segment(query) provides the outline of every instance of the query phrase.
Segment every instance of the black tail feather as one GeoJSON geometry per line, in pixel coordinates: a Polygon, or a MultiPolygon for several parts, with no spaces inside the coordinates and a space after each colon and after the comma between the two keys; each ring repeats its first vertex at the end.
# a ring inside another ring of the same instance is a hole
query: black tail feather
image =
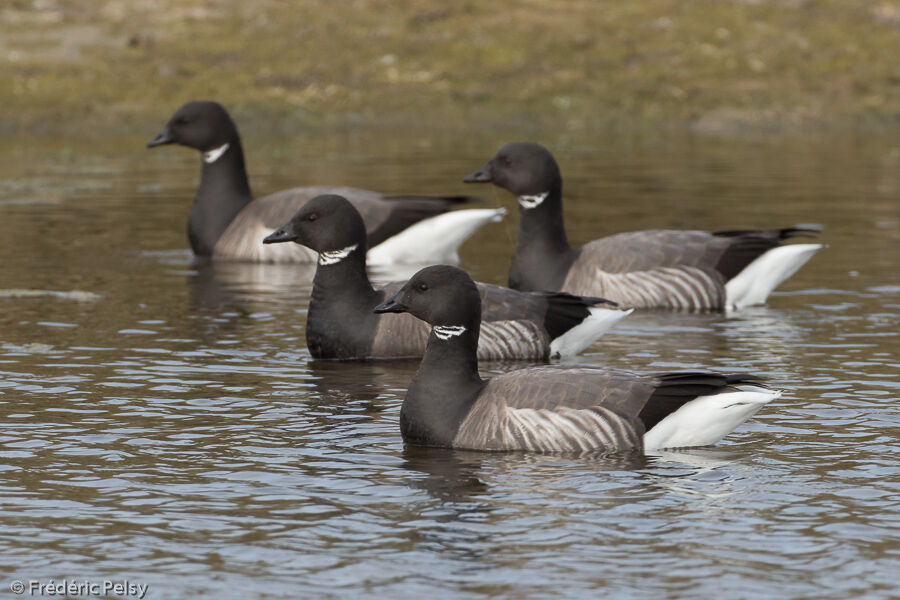
{"type": "Polygon", "coordinates": [[[747,266],[757,258],[769,250],[779,246],[783,240],[795,238],[812,238],[819,234],[822,228],[817,225],[799,225],[792,227],[767,230],[733,230],[714,232],[715,236],[733,238],[732,242],[720,258],[715,269],[728,281],[737,275],[747,266]]]}
{"type": "Polygon", "coordinates": [[[656,375],[659,384],[639,414],[647,432],[666,417],[697,397],[720,393],[740,384],[749,384],[764,387],[759,377],[747,374],[733,374],[729,375],[706,372],[666,372],[656,375]]]}
{"type": "Polygon", "coordinates": [[[755,230],[749,229],[716,231],[713,235],[724,237],[734,237],[746,235],[759,235],[780,240],[784,240],[797,237],[813,238],[820,234],[823,228],[820,224],[800,224],[792,227],[766,230],[755,230]]]}
{"type": "Polygon", "coordinates": [[[577,296],[561,292],[554,293],[548,292],[544,294],[548,303],[547,310],[545,316],[544,325],[549,334],[551,339],[555,339],[581,323],[584,319],[590,315],[589,308],[597,306],[612,308],[618,307],[618,303],[602,298],[577,296]]]}

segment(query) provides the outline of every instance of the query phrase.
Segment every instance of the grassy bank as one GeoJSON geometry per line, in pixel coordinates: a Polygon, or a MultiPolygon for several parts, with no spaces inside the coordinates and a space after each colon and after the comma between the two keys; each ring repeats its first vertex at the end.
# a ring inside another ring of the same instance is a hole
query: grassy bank
{"type": "Polygon", "coordinates": [[[186,99],[215,98],[246,115],[257,114],[287,131],[310,126],[445,123],[583,128],[689,127],[709,131],[881,126],[900,122],[900,1],[838,0],[511,0],[505,3],[349,0],[287,2],[283,0],[7,0],[0,9],[0,106],[0,128],[7,132],[85,132],[102,128],[154,127],[186,99]]]}

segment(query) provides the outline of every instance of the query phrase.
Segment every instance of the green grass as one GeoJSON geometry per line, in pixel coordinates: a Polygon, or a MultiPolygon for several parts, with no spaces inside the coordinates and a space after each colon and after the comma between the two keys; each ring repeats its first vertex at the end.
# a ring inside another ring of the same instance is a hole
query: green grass
{"type": "Polygon", "coordinates": [[[39,2],[12,0],[0,7],[0,129],[9,132],[85,132],[98,127],[123,129],[160,123],[184,101],[197,98],[217,99],[232,109],[270,119],[280,129],[343,124],[389,126],[461,122],[474,126],[549,127],[568,129],[691,127],[703,130],[836,128],[891,125],[900,118],[900,1],[838,0],[527,0],[442,2],[369,0],[286,1],[282,0],[46,0],[39,2]]]}

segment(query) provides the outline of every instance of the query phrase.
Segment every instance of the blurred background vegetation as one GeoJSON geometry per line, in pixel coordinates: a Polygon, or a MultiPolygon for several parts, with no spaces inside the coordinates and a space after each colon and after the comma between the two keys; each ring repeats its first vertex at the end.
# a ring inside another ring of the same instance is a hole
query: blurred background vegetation
{"type": "Polygon", "coordinates": [[[218,99],[243,118],[254,117],[287,134],[303,128],[347,125],[379,127],[548,127],[562,130],[680,128],[716,132],[885,127],[900,124],[900,0],[509,0],[505,2],[396,0],[3,0],[0,9],[0,131],[7,133],[87,134],[97,130],[154,131],[186,99],[218,99]]]}

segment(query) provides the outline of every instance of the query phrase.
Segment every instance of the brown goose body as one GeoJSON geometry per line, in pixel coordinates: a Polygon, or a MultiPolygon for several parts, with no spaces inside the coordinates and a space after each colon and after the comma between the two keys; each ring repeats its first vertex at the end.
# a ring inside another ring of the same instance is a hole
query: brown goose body
{"type": "MultiPolygon", "coordinates": [[[[266,239],[267,243],[292,242],[302,243],[321,255],[314,279],[307,319],[307,343],[313,357],[331,359],[416,358],[424,354],[429,334],[429,326],[409,314],[374,314],[373,309],[403,286],[404,282],[391,283],[379,290],[374,290],[365,271],[366,238],[360,215],[348,201],[338,196],[316,197],[287,223],[266,239]]],[[[477,284],[485,312],[485,321],[478,350],[479,358],[487,360],[516,359],[543,360],[578,353],[613,324],[627,314],[602,298],[577,297],[568,294],[523,292],[488,284],[477,284]]]]}
{"type": "Polygon", "coordinates": [[[312,198],[327,193],[336,193],[345,197],[357,207],[365,222],[370,247],[376,246],[419,222],[444,213],[459,204],[476,200],[465,196],[430,197],[426,196],[390,196],[358,188],[327,186],[298,187],[255,199],[250,189],[240,137],[236,126],[224,108],[216,102],[188,102],[177,110],[165,127],[147,146],[154,147],[167,144],[177,144],[199,150],[203,156],[201,179],[188,222],[188,235],[194,254],[216,259],[261,262],[313,262],[316,255],[298,246],[262,247],[262,239],[286,221],[312,198]]]}
{"type": "Polygon", "coordinates": [[[377,307],[376,312],[410,313],[432,325],[426,352],[405,396],[400,421],[403,438],[411,444],[489,451],[525,451],[549,453],[623,452],[672,447],[713,444],[779,394],[759,385],[753,376],[695,372],[642,375],[596,367],[576,366],[531,367],[482,380],[478,373],[477,349],[480,323],[479,290],[464,272],[453,267],[437,266],[421,270],[391,298],[377,307]]]}
{"type": "Polygon", "coordinates": [[[562,212],[562,178],[555,160],[545,148],[533,143],[514,143],[503,147],[489,163],[464,179],[471,183],[493,182],[517,195],[520,208],[520,230],[509,276],[509,287],[524,290],[558,290],[576,294],[601,295],[624,306],[695,310],[718,310],[762,303],[772,290],[791,275],[823,246],[817,244],[782,244],[791,238],[814,236],[819,228],[807,226],[767,230],[750,230],[710,233],[701,231],[651,230],[616,234],[596,240],[577,248],[570,246],[565,231],[562,212]]]}
{"type": "Polygon", "coordinates": [[[597,368],[558,366],[552,369],[540,368],[522,369],[489,379],[459,427],[451,443],[453,448],[498,451],[522,450],[541,453],[643,450],[644,425],[639,417],[640,411],[652,395],[658,383],[651,378],[642,378],[626,373],[597,368]]]}

